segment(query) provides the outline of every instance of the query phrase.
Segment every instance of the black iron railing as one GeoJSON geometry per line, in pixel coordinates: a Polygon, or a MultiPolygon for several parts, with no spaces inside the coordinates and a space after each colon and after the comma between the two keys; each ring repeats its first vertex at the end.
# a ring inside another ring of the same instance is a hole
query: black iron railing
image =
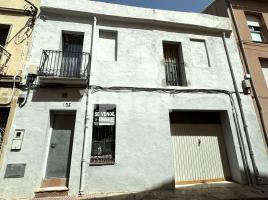
{"type": "Polygon", "coordinates": [[[0,73],[2,72],[3,68],[5,68],[7,64],[11,57],[11,55],[4,47],[0,45],[0,73]]]}
{"type": "Polygon", "coordinates": [[[186,85],[185,74],[184,67],[184,63],[178,63],[173,60],[166,59],[165,62],[166,80],[167,85],[172,86],[182,86],[186,85]]]}
{"type": "Polygon", "coordinates": [[[38,75],[40,76],[55,77],[78,78],[87,78],[88,74],[90,59],[90,53],[82,52],[59,51],[54,50],[43,50],[43,51],[40,64],[38,71],[38,75]]]}

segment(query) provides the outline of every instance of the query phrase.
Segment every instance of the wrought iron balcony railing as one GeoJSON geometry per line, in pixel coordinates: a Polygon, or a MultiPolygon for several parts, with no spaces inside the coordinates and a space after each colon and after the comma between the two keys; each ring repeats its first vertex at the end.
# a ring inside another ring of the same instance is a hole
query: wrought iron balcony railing
{"type": "Polygon", "coordinates": [[[38,71],[38,76],[55,77],[76,78],[87,78],[88,74],[89,65],[90,57],[90,53],[82,52],[59,51],[54,50],[43,50],[43,51],[40,64],[38,71]]]}
{"type": "Polygon", "coordinates": [[[4,47],[0,45],[0,74],[6,66],[11,57],[11,55],[4,47]]]}

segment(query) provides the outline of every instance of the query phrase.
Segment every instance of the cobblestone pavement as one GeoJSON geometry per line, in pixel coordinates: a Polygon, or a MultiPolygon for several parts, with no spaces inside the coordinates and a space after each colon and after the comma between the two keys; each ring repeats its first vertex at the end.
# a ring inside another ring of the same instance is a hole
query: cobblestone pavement
{"type": "Polygon", "coordinates": [[[256,187],[244,186],[232,183],[215,183],[213,184],[205,184],[195,185],[181,186],[176,188],[176,190],[152,191],[136,193],[126,194],[128,193],[112,194],[96,194],[86,195],[82,197],[74,197],[40,198],[36,198],[33,200],[89,200],[93,199],[100,200],[170,200],[231,200],[260,200],[258,199],[268,200],[268,186],[260,186],[256,187]]]}

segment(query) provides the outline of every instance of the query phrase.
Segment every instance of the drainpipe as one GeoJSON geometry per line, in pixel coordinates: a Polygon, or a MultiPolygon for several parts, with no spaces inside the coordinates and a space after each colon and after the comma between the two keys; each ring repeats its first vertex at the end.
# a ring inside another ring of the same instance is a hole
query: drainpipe
{"type": "Polygon", "coordinates": [[[89,131],[90,122],[89,119],[89,109],[90,111],[89,98],[90,80],[90,76],[92,64],[93,63],[92,60],[94,47],[95,35],[95,31],[97,22],[97,18],[95,17],[94,16],[92,28],[91,42],[91,46],[90,55],[91,55],[90,64],[88,67],[88,76],[86,94],[86,109],[85,113],[84,130],[83,142],[82,149],[81,171],[80,173],[79,192],[79,196],[82,196],[83,194],[83,188],[84,182],[83,184],[84,178],[83,176],[86,166],[87,155],[85,149],[87,138],[88,137],[87,134],[89,131]]]}
{"type": "Polygon", "coordinates": [[[256,163],[254,154],[249,136],[248,127],[245,117],[245,114],[242,105],[242,103],[236,80],[235,77],[232,64],[231,62],[229,53],[226,42],[226,36],[224,31],[222,36],[225,50],[228,62],[229,67],[231,74],[234,87],[236,96],[237,99],[243,125],[243,128],[245,133],[246,139],[248,146],[249,153],[252,164],[255,179],[252,179],[252,181],[253,185],[257,185],[256,184],[259,179],[259,172],[256,163]]]}
{"type": "MultiPolygon", "coordinates": [[[[235,18],[230,0],[226,0],[228,5],[231,17],[237,36],[239,44],[240,49],[242,54],[242,58],[244,62],[246,69],[246,73],[250,74],[249,71],[249,62],[248,62],[241,36],[235,18]]],[[[248,79],[250,80],[251,85],[254,98],[256,101],[256,103],[260,119],[261,125],[261,126],[266,143],[268,146],[268,140],[267,129],[262,111],[261,103],[260,103],[255,86],[253,82],[252,78],[248,79]]]]}

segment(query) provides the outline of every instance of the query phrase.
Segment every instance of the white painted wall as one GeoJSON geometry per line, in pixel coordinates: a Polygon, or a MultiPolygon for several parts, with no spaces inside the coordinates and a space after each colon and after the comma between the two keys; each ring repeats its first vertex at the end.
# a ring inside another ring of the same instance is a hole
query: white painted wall
{"type": "MultiPolygon", "coordinates": [[[[91,44],[91,33],[93,17],[85,12],[98,14],[96,33],[101,29],[117,31],[118,39],[117,60],[107,61],[97,57],[101,50],[102,44],[96,41],[90,79],[90,84],[106,87],[117,86],[186,89],[217,89],[234,91],[221,36],[217,31],[222,30],[232,31],[228,19],[198,14],[173,12],[127,7],[83,0],[73,1],[59,1],[43,0],[43,8],[47,11],[42,13],[42,18],[38,20],[35,31],[33,46],[28,65],[39,65],[41,54],[43,49],[59,50],[61,42],[61,31],[85,32],[84,51],[89,52],[91,44]],[[188,87],[166,87],[162,45],[163,41],[181,42],[182,46],[188,87]],[[193,64],[194,52],[199,52],[190,45],[190,39],[198,39],[205,40],[210,60],[210,67],[197,66],[193,64]],[[57,16],[52,8],[69,9],[70,13],[66,10],[59,12],[57,16]],[[111,15],[108,21],[106,15],[111,15]],[[147,19],[142,22],[137,19],[147,19]]],[[[117,104],[116,144],[115,165],[105,166],[86,166],[84,177],[84,193],[89,194],[103,192],[132,192],[153,189],[174,187],[175,178],[171,145],[171,137],[169,119],[169,110],[173,109],[184,110],[212,110],[223,111],[228,114],[223,116],[225,126],[224,133],[232,176],[235,181],[244,183],[243,168],[237,137],[237,131],[233,117],[233,110],[228,96],[221,94],[169,94],[154,92],[94,92],[90,91],[89,104],[90,125],[87,135],[85,148],[88,162],[91,148],[93,108],[95,104],[117,104]]],[[[45,168],[45,161],[48,139],[49,110],[76,110],[77,114],[74,139],[70,177],[69,194],[74,196],[78,194],[85,109],[86,105],[84,91],[77,89],[64,89],[59,87],[54,89],[38,89],[31,92],[26,106],[22,108],[17,108],[10,136],[12,138],[15,129],[26,129],[25,136],[21,152],[10,152],[10,140],[5,150],[4,163],[0,171],[0,197],[8,199],[15,198],[30,198],[40,186],[45,168]],[[19,179],[3,179],[5,168],[7,163],[27,163],[25,178],[19,179]],[[72,106],[68,108],[63,108],[63,102],[71,102],[72,106]],[[62,92],[67,92],[70,96],[66,99],[61,97],[62,92]]],[[[250,136],[258,167],[263,178],[268,176],[268,163],[263,140],[250,96],[242,95],[243,103],[249,127],[250,136]]],[[[238,84],[240,85],[243,75],[242,67],[235,41],[232,37],[227,39],[227,43],[238,84]]],[[[239,87],[241,93],[243,88],[239,87]]]]}

